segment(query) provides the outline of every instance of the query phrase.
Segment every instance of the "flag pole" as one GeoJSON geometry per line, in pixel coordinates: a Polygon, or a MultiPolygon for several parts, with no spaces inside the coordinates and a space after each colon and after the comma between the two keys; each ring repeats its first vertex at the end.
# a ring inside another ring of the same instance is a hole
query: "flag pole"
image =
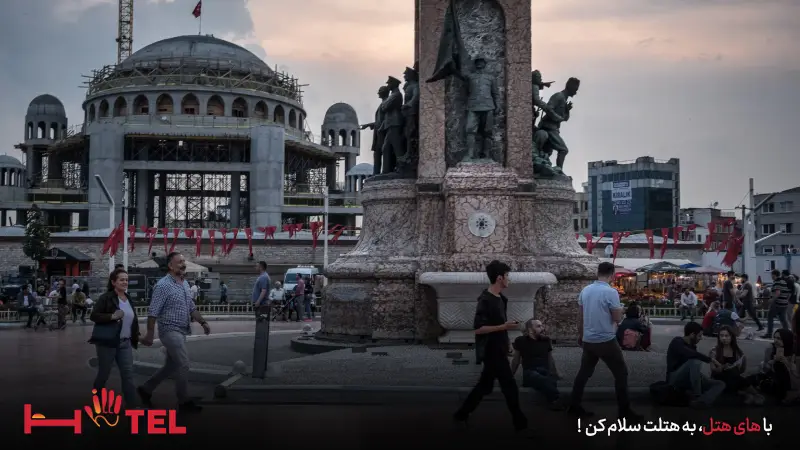
{"type": "Polygon", "coordinates": [[[198,18],[199,18],[199,24],[198,35],[201,35],[202,33],[202,10],[201,13],[198,18]]]}

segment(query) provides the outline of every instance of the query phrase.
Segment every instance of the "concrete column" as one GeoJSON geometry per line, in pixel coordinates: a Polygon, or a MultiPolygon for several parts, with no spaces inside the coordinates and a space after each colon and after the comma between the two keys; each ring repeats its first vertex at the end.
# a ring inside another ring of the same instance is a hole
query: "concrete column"
{"type": "Polygon", "coordinates": [[[1,169],[0,170],[0,186],[5,186],[6,184],[6,170],[7,169],[3,168],[1,169]]]}
{"type": "Polygon", "coordinates": [[[59,156],[55,154],[51,154],[48,159],[48,180],[61,180],[63,177],[61,164],[61,160],[59,156]]]}
{"type": "Polygon", "coordinates": [[[240,198],[241,178],[239,172],[233,172],[231,175],[231,188],[230,211],[230,223],[232,228],[238,228],[240,223],[240,211],[241,203],[240,198]]]}
{"type": "Polygon", "coordinates": [[[326,171],[326,183],[330,191],[336,189],[336,162],[328,164],[326,171]]]}
{"type": "Polygon", "coordinates": [[[351,183],[351,177],[346,175],[345,178],[345,192],[351,192],[351,187],[350,189],[351,183]]]}
{"type": "Polygon", "coordinates": [[[122,167],[123,163],[124,133],[122,128],[112,123],[103,123],[94,125],[91,136],[89,154],[89,163],[88,192],[90,209],[89,216],[89,229],[103,229],[109,227],[109,204],[102,190],[94,178],[95,174],[99,174],[116,203],[114,224],[118,223],[121,216],[122,189],[123,173],[122,167]]]}
{"type": "Polygon", "coordinates": [[[159,213],[160,221],[158,227],[162,228],[166,226],[166,186],[167,178],[165,172],[158,173],[159,179],[159,213]]]}
{"type": "Polygon", "coordinates": [[[137,170],[137,182],[136,203],[135,207],[136,211],[136,221],[137,229],[143,225],[152,226],[148,221],[147,210],[148,210],[147,206],[150,202],[149,193],[150,193],[149,186],[150,183],[149,178],[149,170],[137,170]]]}
{"type": "Polygon", "coordinates": [[[282,126],[268,125],[251,128],[251,145],[250,194],[250,227],[255,228],[262,226],[278,226],[281,222],[281,213],[284,200],[283,196],[284,141],[285,132],[282,126]]]}
{"type": "MultiPolygon", "coordinates": [[[[34,174],[40,172],[42,169],[36,170],[36,164],[38,152],[36,152],[33,148],[29,147],[26,150],[26,177],[33,181],[35,178],[34,174]]],[[[41,166],[41,157],[38,158],[39,166],[41,166]]]]}
{"type": "Polygon", "coordinates": [[[7,226],[7,212],[4,208],[3,210],[0,210],[0,227],[4,227],[7,226]]]}

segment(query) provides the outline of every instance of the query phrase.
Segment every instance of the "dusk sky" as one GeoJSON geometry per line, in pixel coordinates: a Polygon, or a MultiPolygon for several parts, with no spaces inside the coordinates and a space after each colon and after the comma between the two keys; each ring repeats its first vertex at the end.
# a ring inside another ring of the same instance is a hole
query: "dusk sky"
{"type": "MultiPolygon", "coordinates": [[[[754,177],[757,193],[783,190],[800,185],[800,60],[800,0],[540,0],[533,3],[533,65],[557,85],[543,92],[548,97],[572,75],[583,80],[570,121],[563,126],[563,135],[570,149],[565,171],[573,176],[577,190],[586,178],[588,161],[654,156],[659,159],[681,158],[682,207],[703,207],[716,200],[722,208],[734,208],[747,192],[747,177],[754,177]]],[[[294,2],[271,0],[204,0],[202,31],[247,47],[272,66],[290,72],[306,84],[305,102],[309,125],[317,138],[325,109],[339,100],[353,105],[363,123],[372,121],[377,99],[375,92],[389,74],[400,77],[405,66],[413,63],[413,2],[398,0],[305,0],[294,2]]],[[[13,145],[23,140],[25,110],[30,100],[41,93],[54,94],[65,104],[71,125],[82,122],[83,74],[116,61],[117,0],[4,0],[0,23],[0,82],[5,97],[0,104],[0,152],[20,157],[13,145]]],[[[191,14],[197,0],[135,0],[134,51],[162,38],[198,33],[198,22],[191,14]]],[[[363,133],[361,162],[371,162],[371,134],[363,133]]]]}

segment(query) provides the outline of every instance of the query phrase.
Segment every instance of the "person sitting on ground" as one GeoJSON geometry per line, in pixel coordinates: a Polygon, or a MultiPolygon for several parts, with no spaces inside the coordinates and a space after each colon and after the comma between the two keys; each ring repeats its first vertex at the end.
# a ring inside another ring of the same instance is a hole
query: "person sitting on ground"
{"type": "Polygon", "coordinates": [[[82,313],[80,319],[83,324],[87,323],[85,317],[87,311],[86,300],[86,296],[83,292],[81,288],[77,288],[72,296],[72,320],[74,324],[77,320],[78,312],[82,313]]]}
{"type": "Polygon", "coordinates": [[[709,357],[719,362],[720,367],[712,367],[711,378],[725,382],[727,392],[737,393],[744,397],[745,404],[763,405],[764,399],[754,386],[755,382],[754,377],[743,377],[747,367],[747,362],[744,353],[739,347],[733,330],[727,326],[722,326],[719,331],[716,346],[709,352],[709,357]]]}
{"type": "Polygon", "coordinates": [[[704,316],[702,323],[703,334],[706,336],[713,337],[714,335],[714,325],[716,316],[719,311],[720,305],[719,301],[715,301],[710,304],[708,312],[704,316]]]}
{"type": "MultiPolygon", "coordinates": [[[[733,310],[724,307],[718,310],[717,314],[714,319],[713,330],[714,335],[717,335],[722,326],[727,326],[731,328],[736,337],[739,337],[744,328],[744,324],[740,316],[733,310]]],[[[747,338],[752,340],[752,335],[747,338]]]]}
{"type": "Polygon", "coordinates": [[[641,319],[641,308],[634,302],[629,305],[625,313],[625,317],[619,325],[616,334],[618,342],[623,350],[634,351],[648,351],[650,344],[650,327],[641,319]]]}
{"type": "Polygon", "coordinates": [[[761,371],[757,377],[757,384],[760,391],[774,397],[786,405],[796,402],[800,396],[800,378],[795,362],[795,354],[794,337],[788,329],[779,329],[774,333],[773,344],[766,349],[761,371]]]}
{"type": "Polygon", "coordinates": [[[514,351],[511,366],[512,374],[515,374],[521,363],[523,368],[523,386],[530,387],[543,394],[552,410],[560,410],[564,409],[557,386],[558,376],[552,354],[552,341],[544,333],[544,327],[541,321],[530,318],[525,325],[525,334],[517,338],[513,344],[514,351]]]}
{"type": "Polygon", "coordinates": [[[674,337],[667,350],[667,383],[675,389],[684,392],[688,392],[691,398],[690,405],[696,408],[710,407],[725,388],[725,382],[718,380],[713,380],[701,372],[701,364],[708,363],[714,368],[722,367],[719,362],[697,351],[696,346],[702,340],[703,332],[702,326],[696,322],[688,322],[684,328],[684,337],[674,337]]]}
{"type": "Polygon", "coordinates": [[[693,322],[694,318],[697,313],[697,306],[698,300],[696,295],[693,290],[688,287],[685,287],[680,299],[681,321],[686,320],[687,312],[693,322]]]}

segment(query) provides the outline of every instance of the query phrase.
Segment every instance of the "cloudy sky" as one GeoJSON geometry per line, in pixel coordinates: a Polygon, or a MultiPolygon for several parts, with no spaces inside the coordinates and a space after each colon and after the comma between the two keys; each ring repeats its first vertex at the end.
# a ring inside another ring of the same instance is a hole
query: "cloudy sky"
{"type": "MultiPolygon", "coordinates": [[[[758,193],[800,186],[800,51],[800,0],[537,0],[533,5],[533,65],[560,86],[570,75],[583,79],[572,118],[562,131],[571,149],[566,168],[578,188],[585,179],[587,161],[614,159],[625,160],[647,155],[662,159],[680,157],[682,173],[682,205],[702,207],[717,200],[724,209],[737,205],[747,190],[747,177],[754,177],[758,193]]],[[[277,67],[295,74],[307,87],[305,104],[311,129],[318,135],[323,114],[330,104],[343,100],[354,106],[363,122],[369,122],[376,105],[374,92],[389,74],[400,76],[413,57],[413,1],[394,0],[304,0],[293,2],[272,0],[204,0],[203,31],[239,43],[277,67]]],[[[63,100],[73,124],[81,122],[82,75],[116,60],[116,0],[4,0],[0,24],[0,86],[4,86],[0,112],[0,153],[16,154],[13,145],[23,139],[25,110],[31,98],[49,92],[63,100]]],[[[198,33],[198,23],[190,14],[197,0],[135,0],[134,50],[169,36],[198,33]]],[[[369,136],[365,135],[361,161],[370,161],[369,136]]]]}

